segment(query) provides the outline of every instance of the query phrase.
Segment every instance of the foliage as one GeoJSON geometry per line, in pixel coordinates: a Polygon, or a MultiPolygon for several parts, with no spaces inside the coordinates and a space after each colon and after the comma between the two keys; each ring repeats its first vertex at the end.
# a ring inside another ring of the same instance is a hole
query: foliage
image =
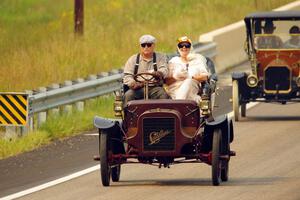
{"type": "Polygon", "coordinates": [[[0,0],[0,70],[2,75],[0,81],[0,91],[22,91],[56,83],[87,76],[89,74],[95,74],[115,68],[120,68],[129,56],[137,51],[138,39],[142,34],[149,33],[157,37],[158,41],[157,50],[164,52],[174,52],[176,38],[182,35],[188,35],[196,42],[200,34],[242,19],[247,14],[255,10],[269,10],[292,1],[290,0],[267,0],[263,1],[253,0],[158,0],[85,0],[85,32],[83,38],[75,38],[73,34],[73,1],[47,0],[0,0]]]}
{"type": "Polygon", "coordinates": [[[42,145],[48,144],[50,142],[57,139],[62,139],[70,136],[75,135],[83,131],[92,130],[93,128],[93,117],[96,115],[111,118],[114,116],[112,114],[113,96],[106,96],[87,102],[85,108],[84,114],[79,111],[74,111],[70,114],[65,113],[60,115],[50,115],[46,123],[44,123],[38,130],[29,133],[21,138],[17,138],[9,140],[5,139],[0,139],[0,159],[4,158],[24,152],[32,150],[42,145]]]}

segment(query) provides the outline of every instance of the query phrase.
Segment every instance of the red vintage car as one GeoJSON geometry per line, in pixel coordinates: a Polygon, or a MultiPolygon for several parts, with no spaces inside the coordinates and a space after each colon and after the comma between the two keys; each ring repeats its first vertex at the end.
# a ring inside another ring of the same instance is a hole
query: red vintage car
{"type": "Polygon", "coordinates": [[[288,102],[300,102],[300,28],[300,11],[273,11],[271,12],[265,12],[253,13],[245,17],[245,21],[247,37],[245,45],[245,49],[251,63],[251,73],[239,72],[232,73],[233,87],[232,95],[234,115],[235,120],[238,121],[241,116],[246,117],[246,104],[250,102],[275,102],[285,104],[288,102]]]}
{"type": "MultiPolygon", "coordinates": [[[[210,112],[207,111],[209,101],[198,106],[196,102],[189,100],[177,100],[165,99],[151,100],[146,97],[142,100],[133,100],[123,107],[121,97],[116,98],[115,107],[115,113],[123,119],[119,120],[111,120],[96,116],[94,120],[94,124],[99,130],[99,146],[101,179],[103,186],[110,186],[110,178],[114,183],[120,180],[121,165],[128,163],[140,163],[162,167],[169,167],[174,164],[195,163],[205,163],[212,166],[212,181],[213,185],[219,185],[221,181],[228,181],[229,160],[231,156],[236,155],[230,148],[230,144],[233,140],[233,128],[232,121],[225,116],[221,116],[213,118],[210,112]]],[[[146,93],[149,82],[156,82],[150,74],[136,74],[136,80],[143,79],[146,93]]],[[[206,97],[206,101],[210,99],[206,97]]]]}

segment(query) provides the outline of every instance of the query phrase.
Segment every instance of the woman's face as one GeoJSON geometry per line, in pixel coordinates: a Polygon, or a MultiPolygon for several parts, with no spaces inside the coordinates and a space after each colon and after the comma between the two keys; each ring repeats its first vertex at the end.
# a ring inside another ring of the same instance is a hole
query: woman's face
{"type": "Polygon", "coordinates": [[[186,42],[183,42],[178,44],[178,49],[181,57],[187,57],[187,56],[190,52],[191,44],[186,42]]]}

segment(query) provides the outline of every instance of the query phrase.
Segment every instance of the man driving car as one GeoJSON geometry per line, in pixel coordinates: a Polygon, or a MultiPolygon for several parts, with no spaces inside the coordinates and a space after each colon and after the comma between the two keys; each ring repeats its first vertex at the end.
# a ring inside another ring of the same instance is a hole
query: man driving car
{"type": "MultiPolygon", "coordinates": [[[[135,74],[143,73],[147,72],[153,74],[155,76],[159,76],[164,78],[168,75],[167,60],[166,56],[160,53],[156,53],[154,50],[155,48],[155,44],[156,40],[154,36],[150,35],[144,35],[139,38],[140,49],[140,53],[135,54],[128,59],[124,67],[124,76],[123,81],[124,85],[128,87],[128,91],[125,91],[124,98],[124,105],[126,106],[127,102],[133,100],[138,99],[142,99],[144,95],[144,82],[137,82],[134,78],[135,74]]],[[[162,85],[149,85],[149,92],[148,94],[150,99],[168,99],[169,97],[162,85]]]]}

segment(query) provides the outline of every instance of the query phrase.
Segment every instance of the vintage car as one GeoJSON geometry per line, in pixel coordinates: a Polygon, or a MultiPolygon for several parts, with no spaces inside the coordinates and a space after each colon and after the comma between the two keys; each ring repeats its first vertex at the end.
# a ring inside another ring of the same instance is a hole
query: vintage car
{"type": "MultiPolygon", "coordinates": [[[[94,120],[94,125],[99,129],[99,146],[101,181],[103,186],[110,186],[110,178],[114,183],[120,180],[121,164],[132,163],[139,163],[158,166],[159,168],[181,163],[205,163],[212,166],[212,185],[219,185],[221,181],[227,181],[228,177],[229,163],[230,157],[235,155],[235,152],[230,150],[230,144],[233,140],[233,125],[231,120],[224,116],[213,117],[209,106],[211,98],[210,97],[215,87],[213,83],[204,87],[206,91],[202,91],[202,94],[206,96],[205,101],[207,102],[199,105],[195,102],[190,100],[154,99],[148,99],[147,93],[148,85],[160,82],[159,78],[149,73],[142,73],[134,75],[135,81],[144,82],[145,99],[129,101],[126,105],[122,105],[122,92],[117,92],[114,108],[116,115],[122,118],[119,120],[106,119],[96,116],[94,120]]],[[[216,77],[214,74],[209,82],[216,82],[216,77]]]]}
{"type": "Polygon", "coordinates": [[[250,102],[275,102],[283,104],[287,102],[300,102],[300,75],[299,71],[300,65],[300,33],[299,29],[300,21],[300,11],[274,11],[270,12],[261,12],[250,14],[244,18],[247,36],[245,44],[245,49],[251,63],[251,73],[239,72],[232,73],[232,97],[234,116],[236,122],[242,117],[246,117],[246,104],[250,102]]]}

